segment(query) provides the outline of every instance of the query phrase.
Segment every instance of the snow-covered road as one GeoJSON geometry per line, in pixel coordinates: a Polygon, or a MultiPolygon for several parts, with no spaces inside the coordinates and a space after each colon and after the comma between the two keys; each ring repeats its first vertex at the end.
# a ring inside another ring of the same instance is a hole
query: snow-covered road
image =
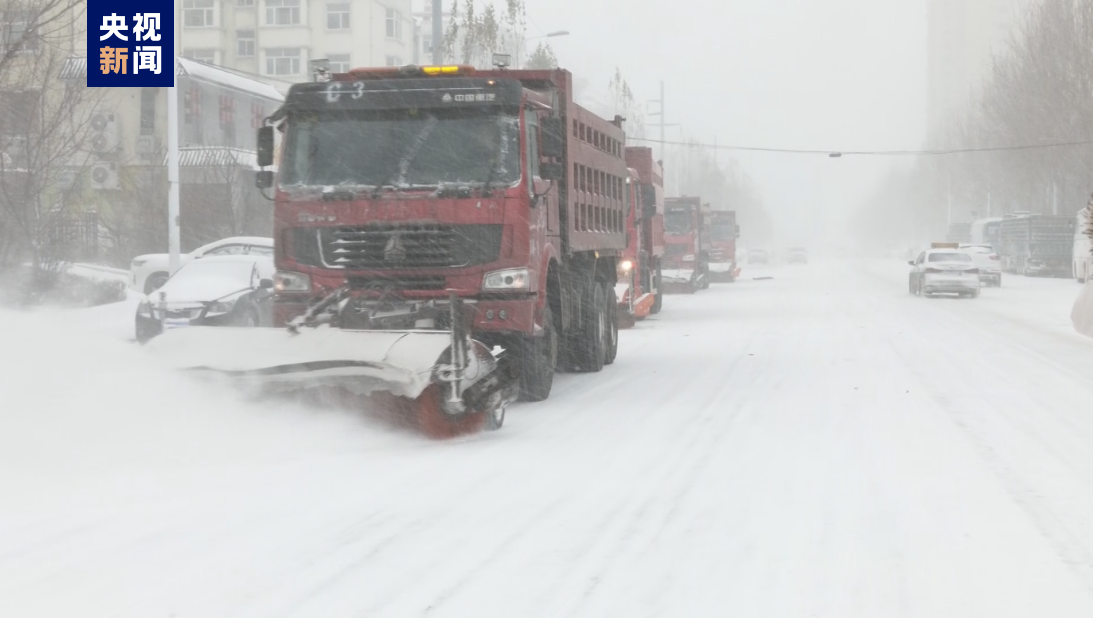
{"type": "Polygon", "coordinates": [[[502,432],[436,443],[359,413],[244,400],[231,391],[162,373],[144,363],[140,347],[103,335],[113,332],[102,310],[80,324],[58,327],[53,315],[3,315],[4,345],[0,355],[0,616],[265,617],[420,616],[1092,616],[1093,595],[1093,341],[1073,333],[1068,315],[1079,286],[1071,281],[1012,278],[975,301],[911,298],[900,262],[823,262],[805,266],[746,270],[743,281],[691,296],[669,296],[663,313],[622,334],[619,360],[600,374],[560,376],[548,403],[514,406],[502,432]]]}

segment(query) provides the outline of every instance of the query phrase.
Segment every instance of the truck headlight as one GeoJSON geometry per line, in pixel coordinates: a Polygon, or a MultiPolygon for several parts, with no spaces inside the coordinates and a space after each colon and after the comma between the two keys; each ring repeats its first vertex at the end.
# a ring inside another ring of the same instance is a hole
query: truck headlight
{"type": "Polygon", "coordinates": [[[147,259],[134,259],[131,263],[131,267],[134,268],[138,268],[144,265],[147,261],[147,259]]]}
{"type": "Polygon", "coordinates": [[[687,255],[683,256],[682,261],[687,262],[692,262],[696,261],[696,259],[695,255],[687,255]]]}
{"type": "Polygon", "coordinates": [[[524,268],[513,269],[489,272],[483,277],[483,290],[527,290],[530,286],[530,279],[528,269],[524,268]]]}
{"type": "Polygon", "coordinates": [[[304,274],[285,271],[279,271],[274,276],[274,289],[278,292],[311,292],[311,284],[310,277],[304,274]]]}
{"type": "Polygon", "coordinates": [[[633,262],[630,260],[624,260],[619,263],[619,268],[624,272],[628,272],[632,270],[633,266],[633,262]]]}

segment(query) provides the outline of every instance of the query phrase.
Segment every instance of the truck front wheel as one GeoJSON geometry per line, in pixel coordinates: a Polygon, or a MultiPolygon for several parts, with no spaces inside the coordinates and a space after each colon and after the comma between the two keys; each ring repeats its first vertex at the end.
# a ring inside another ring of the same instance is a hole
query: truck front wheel
{"type": "Polygon", "coordinates": [[[549,304],[543,308],[543,334],[539,337],[528,337],[520,340],[520,394],[523,401],[536,402],[546,400],[551,391],[558,355],[558,337],[549,304]]]}

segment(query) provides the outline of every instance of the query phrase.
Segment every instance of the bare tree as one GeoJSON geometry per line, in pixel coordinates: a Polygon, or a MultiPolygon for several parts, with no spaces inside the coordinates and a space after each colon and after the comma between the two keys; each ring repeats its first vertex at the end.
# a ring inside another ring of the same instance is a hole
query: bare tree
{"type": "Polygon", "coordinates": [[[62,80],[62,68],[69,59],[71,40],[83,36],[84,11],[82,3],[57,0],[8,3],[3,12],[3,37],[0,41],[0,225],[0,243],[6,247],[0,254],[0,268],[10,267],[14,262],[28,260],[32,265],[33,289],[48,289],[55,281],[59,263],[68,257],[69,242],[56,234],[58,224],[80,203],[81,179],[92,160],[87,148],[92,132],[90,119],[96,113],[103,91],[88,88],[80,81],[62,80]]]}
{"type": "Polygon", "coordinates": [[[540,42],[528,58],[525,68],[535,70],[544,70],[558,68],[558,60],[552,48],[548,43],[540,42]]]}

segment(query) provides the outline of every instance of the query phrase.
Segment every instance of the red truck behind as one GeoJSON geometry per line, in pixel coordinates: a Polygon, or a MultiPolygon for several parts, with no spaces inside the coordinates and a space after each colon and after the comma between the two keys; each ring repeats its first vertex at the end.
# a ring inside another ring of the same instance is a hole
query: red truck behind
{"type": "Polygon", "coordinates": [[[739,274],[739,270],[736,254],[736,241],[739,237],[740,228],[736,221],[736,211],[713,210],[712,214],[710,268],[710,278],[712,282],[734,282],[739,274]]]}
{"type": "Polygon", "coordinates": [[[661,262],[665,252],[663,215],[664,211],[663,173],[661,165],[653,159],[652,149],[645,147],[627,147],[624,155],[631,171],[627,186],[627,245],[620,257],[616,292],[620,327],[630,327],[637,321],[660,311],[663,299],[661,262]]]}
{"type": "Polygon", "coordinates": [[[709,287],[709,265],[711,246],[711,208],[698,197],[676,197],[666,199],[665,234],[664,282],[668,289],[691,293],[709,287]]]}

